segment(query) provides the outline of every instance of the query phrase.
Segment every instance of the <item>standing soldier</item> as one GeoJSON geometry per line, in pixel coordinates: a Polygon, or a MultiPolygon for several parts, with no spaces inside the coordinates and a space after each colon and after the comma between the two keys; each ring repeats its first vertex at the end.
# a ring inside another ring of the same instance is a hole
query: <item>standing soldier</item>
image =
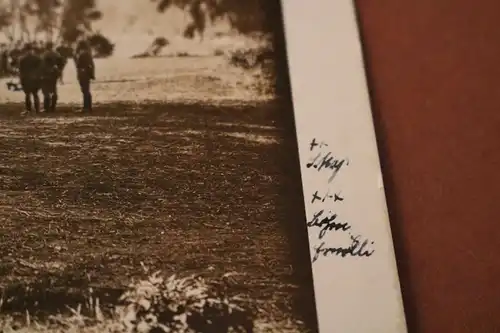
{"type": "Polygon", "coordinates": [[[55,51],[53,49],[54,46],[52,42],[48,42],[46,45],[46,49],[42,55],[42,78],[41,85],[42,91],[44,98],[44,108],[45,112],[54,112],[56,107],[58,98],[57,89],[57,81],[60,76],[60,72],[62,69],[63,61],[61,56],[55,51]]]}
{"type": "Polygon", "coordinates": [[[33,100],[36,114],[40,111],[40,102],[38,94],[40,87],[40,78],[41,60],[39,56],[34,53],[34,50],[31,44],[25,44],[24,53],[19,60],[19,74],[21,86],[25,96],[25,106],[26,112],[32,112],[32,107],[31,96],[33,100]]]}
{"type": "Polygon", "coordinates": [[[0,76],[3,77],[7,75],[8,75],[8,52],[7,45],[3,43],[0,46],[0,76]]]}
{"type": "Polygon", "coordinates": [[[77,76],[78,80],[83,96],[83,107],[82,111],[87,111],[88,112],[92,111],[92,95],[90,91],[90,81],[95,79],[95,68],[93,59],[90,47],[86,40],[81,40],[77,45],[75,52],[75,63],[77,71],[77,76]]]}

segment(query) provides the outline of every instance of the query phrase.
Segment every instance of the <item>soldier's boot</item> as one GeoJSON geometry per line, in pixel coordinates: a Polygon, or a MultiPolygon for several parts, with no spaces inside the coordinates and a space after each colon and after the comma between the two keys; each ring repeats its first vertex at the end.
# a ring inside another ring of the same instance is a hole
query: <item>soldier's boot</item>
{"type": "Polygon", "coordinates": [[[83,110],[81,111],[90,112],[92,109],[92,97],[90,93],[85,93],[83,97],[83,110]]]}
{"type": "Polygon", "coordinates": [[[28,113],[32,111],[32,107],[31,98],[30,94],[25,94],[25,113],[28,113]]]}
{"type": "Polygon", "coordinates": [[[87,104],[89,113],[91,110],[92,112],[92,95],[93,94],[89,93],[87,99],[88,97],[88,102],[87,104]]]}
{"type": "Polygon", "coordinates": [[[46,112],[50,112],[51,110],[51,99],[50,95],[44,95],[44,111],[46,112]]]}
{"type": "Polygon", "coordinates": [[[38,95],[39,94],[34,94],[34,102],[35,112],[38,113],[40,112],[40,99],[38,95]]]}
{"type": "Polygon", "coordinates": [[[57,104],[58,99],[58,95],[54,93],[53,95],[52,95],[50,108],[51,112],[55,112],[57,104]]]}

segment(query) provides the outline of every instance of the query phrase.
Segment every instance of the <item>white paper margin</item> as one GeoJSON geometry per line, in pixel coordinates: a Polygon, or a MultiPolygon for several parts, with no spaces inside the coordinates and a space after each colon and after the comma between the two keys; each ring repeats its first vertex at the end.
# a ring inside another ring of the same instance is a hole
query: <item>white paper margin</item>
{"type": "MultiPolygon", "coordinates": [[[[313,137],[328,142],[331,152],[350,159],[349,170],[341,181],[343,192],[346,196],[343,215],[359,232],[375,241],[375,253],[372,257],[343,259],[338,257],[323,258],[313,264],[313,272],[320,333],[407,333],[406,325],[383,186],[381,186],[381,173],[375,135],[354,5],[351,0],[282,0],[288,58],[303,181],[307,217],[309,220],[316,208],[310,202],[310,197],[315,190],[324,186],[324,181],[304,166],[310,157],[309,144],[313,137]]],[[[311,249],[318,241],[316,230],[309,230],[311,249]]]]}

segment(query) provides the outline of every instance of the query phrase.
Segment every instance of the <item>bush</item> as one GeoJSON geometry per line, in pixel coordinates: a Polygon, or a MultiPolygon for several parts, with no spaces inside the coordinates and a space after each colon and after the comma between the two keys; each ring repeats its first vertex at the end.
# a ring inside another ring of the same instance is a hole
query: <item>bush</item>
{"type": "Polygon", "coordinates": [[[271,47],[267,46],[262,46],[260,47],[252,48],[235,50],[229,53],[229,61],[231,65],[245,69],[253,69],[259,67],[265,67],[273,62],[273,51],[271,47]]]}
{"type": "Polygon", "coordinates": [[[188,57],[192,56],[187,52],[185,51],[182,51],[178,52],[174,55],[177,57],[188,57]]]}
{"type": "MultiPolygon", "coordinates": [[[[254,333],[254,312],[250,310],[248,301],[236,295],[230,295],[230,281],[235,279],[229,274],[224,275],[220,281],[215,280],[210,282],[199,276],[192,276],[179,278],[174,275],[165,279],[157,272],[144,279],[132,284],[125,290],[120,298],[114,300],[113,304],[103,304],[90,287],[88,295],[82,298],[86,300],[73,308],[66,305],[71,314],[56,313],[48,316],[46,322],[41,323],[36,318],[32,318],[26,309],[25,319],[12,317],[4,314],[0,318],[0,333],[9,331],[47,333],[65,332],[98,333],[106,332],[121,333],[204,333],[212,332],[221,333],[235,332],[248,333],[254,333]]],[[[4,301],[1,297],[0,304],[4,301]]],[[[17,295],[20,290],[16,289],[17,295]]]]}
{"type": "Polygon", "coordinates": [[[174,333],[203,332],[213,332],[228,333],[230,329],[242,332],[253,333],[253,314],[244,305],[245,301],[235,296],[231,297],[222,289],[209,284],[202,277],[192,276],[185,278],[178,278],[174,275],[166,279],[162,278],[159,273],[155,273],[147,279],[131,285],[128,291],[124,293],[120,300],[122,305],[117,308],[120,320],[125,326],[128,332],[174,333]]]}
{"type": "Polygon", "coordinates": [[[214,56],[224,56],[225,53],[224,52],[222,49],[215,49],[214,52],[214,56]]]}
{"type": "Polygon", "coordinates": [[[108,57],[112,55],[114,50],[114,44],[106,37],[99,33],[95,34],[91,35],[88,40],[92,49],[94,50],[96,59],[97,58],[103,58],[108,57]]]}
{"type": "Polygon", "coordinates": [[[132,58],[142,58],[155,57],[159,55],[164,48],[170,44],[170,41],[164,37],[156,37],[146,50],[143,52],[132,56],[132,58]]]}
{"type": "Polygon", "coordinates": [[[233,51],[228,54],[228,60],[231,65],[240,68],[244,70],[253,72],[254,77],[258,79],[255,84],[255,88],[259,93],[272,95],[276,93],[275,85],[276,79],[275,59],[273,49],[269,46],[265,45],[265,46],[243,49],[233,51]]]}

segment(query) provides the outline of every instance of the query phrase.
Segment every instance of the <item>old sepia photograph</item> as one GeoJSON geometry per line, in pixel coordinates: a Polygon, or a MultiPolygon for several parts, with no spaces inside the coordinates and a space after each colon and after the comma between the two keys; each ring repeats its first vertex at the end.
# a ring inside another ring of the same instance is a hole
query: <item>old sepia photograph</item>
{"type": "Polygon", "coordinates": [[[280,0],[0,0],[0,331],[5,332],[149,332],[153,333],[318,332],[317,319],[293,107],[290,88],[280,0]]]}

